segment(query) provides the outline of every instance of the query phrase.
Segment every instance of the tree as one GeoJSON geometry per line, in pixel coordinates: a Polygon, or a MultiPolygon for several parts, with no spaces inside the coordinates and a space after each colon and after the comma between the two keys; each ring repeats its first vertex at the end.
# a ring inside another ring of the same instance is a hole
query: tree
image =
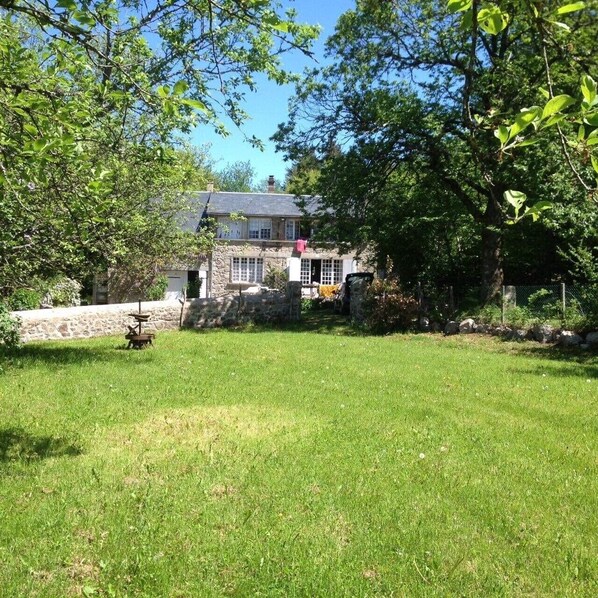
{"type": "Polygon", "coordinates": [[[0,235],[0,294],[6,295],[33,276],[60,273],[82,276],[115,264],[126,264],[162,250],[180,246],[175,220],[184,205],[186,190],[206,185],[206,167],[202,157],[190,153],[177,142],[176,133],[198,125],[210,125],[224,131],[219,117],[226,115],[239,125],[244,119],[242,85],[255,90],[254,74],[261,72],[280,83],[289,80],[280,63],[280,54],[293,48],[307,52],[317,28],[296,25],[292,11],[279,15],[276,4],[267,0],[232,1],[193,0],[147,3],[141,0],[48,1],[0,0],[0,200],[2,208],[0,235]]]}
{"type": "Polygon", "coordinates": [[[254,190],[255,184],[256,172],[249,161],[238,161],[229,164],[221,171],[216,173],[216,187],[222,191],[235,192],[250,192],[254,190]]]}
{"type": "MultiPolygon", "coordinates": [[[[508,193],[515,188],[531,197],[542,185],[535,172],[537,162],[558,143],[557,132],[547,127],[543,141],[526,149],[525,157],[519,151],[519,134],[538,119],[539,127],[551,117],[561,117],[567,105],[552,105],[543,116],[543,109],[520,113],[520,107],[549,104],[540,90],[549,62],[552,96],[576,94],[582,75],[596,68],[596,39],[593,35],[593,15],[583,11],[564,14],[575,34],[564,45],[560,32],[545,35],[526,3],[509,3],[512,14],[507,26],[494,33],[491,24],[506,17],[493,15],[492,5],[470,4],[470,21],[448,13],[444,1],[378,2],[359,0],[355,9],[342,15],[326,47],[333,66],[313,70],[300,84],[290,107],[290,121],[280,127],[275,137],[279,148],[292,160],[311,152],[327,162],[317,188],[322,197],[322,217],[331,209],[337,214],[364,218],[379,208],[379,201],[393,183],[393,175],[405,164],[418,180],[433,178],[436,197],[449,206],[457,199],[472,220],[471,227],[479,233],[481,255],[481,280],[484,301],[490,301],[498,294],[504,278],[503,246],[508,221],[513,220],[511,205],[523,197],[508,193]],[[507,135],[518,143],[511,147],[497,139],[495,133],[501,123],[511,123],[507,135]],[[343,149],[343,156],[330,156],[328,150],[334,143],[343,149]]],[[[587,177],[591,172],[590,160],[576,162],[575,168],[587,177]]],[[[565,133],[576,124],[561,120],[565,133]]],[[[576,200],[583,201],[584,190],[574,193],[576,200]]],[[[538,211],[547,204],[537,204],[538,211]]]]}

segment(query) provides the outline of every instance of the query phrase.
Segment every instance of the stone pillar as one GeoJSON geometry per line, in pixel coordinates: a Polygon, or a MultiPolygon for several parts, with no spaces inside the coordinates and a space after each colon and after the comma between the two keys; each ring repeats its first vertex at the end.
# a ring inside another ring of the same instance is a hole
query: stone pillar
{"type": "Polygon", "coordinates": [[[369,286],[369,282],[364,279],[358,278],[352,280],[350,283],[350,315],[352,320],[358,323],[363,322],[364,318],[362,304],[369,286]]]}
{"type": "Polygon", "coordinates": [[[289,321],[297,321],[301,319],[301,295],[302,283],[299,281],[288,281],[286,289],[286,297],[289,307],[289,321]]]}

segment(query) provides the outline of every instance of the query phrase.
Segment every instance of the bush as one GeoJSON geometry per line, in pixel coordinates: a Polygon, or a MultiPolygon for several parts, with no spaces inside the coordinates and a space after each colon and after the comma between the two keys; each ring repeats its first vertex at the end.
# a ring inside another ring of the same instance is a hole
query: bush
{"type": "Polygon", "coordinates": [[[198,277],[198,278],[192,281],[188,282],[186,290],[186,297],[189,299],[195,298],[199,298],[203,279],[198,277]]]}
{"type": "Polygon", "coordinates": [[[265,274],[263,281],[264,285],[270,288],[282,291],[285,290],[288,280],[288,273],[286,270],[274,267],[269,265],[265,274]]]}
{"type": "Polygon", "coordinates": [[[0,303],[0,344],[2,344],[10,349],[17,348],[20,344],[20,327],[21,323],[19,318],[11,315],[8,308],[5,304],[0,303]]]}
{"type": "Polygon", "coordinates": [[[79,306],[81,302],[80,295],[82,285],[78,282],[67,277],[63,277],[54,280],[50,285],[48,291],[53,307],[68,307],[79,306]]]}
{"type": "Polygon", "coordinates": [[[9,309],[13,311],[38,309],[41,303],[42,295],[39,291],[28,289],[18,289],[7,299],[7,305],[9,309]]]}
{"type": "Polygon", "coordinates": [[[168,278],[165,274],[161,274],[156,277],[152,283],[147,289],[145,293],[145,299],[148,301],[163,301],[168,287],[168,278]]]}
{"type": "Polygon", "coordinates": [[[366,327],[375,333],[382,333],[407,330],[413,327],[418,314],[418,303],[416,299],[402,290],[396,277],[392,276],[385,279],[375,279],[368,288],[363,304],[363,310],[366,327]]]}

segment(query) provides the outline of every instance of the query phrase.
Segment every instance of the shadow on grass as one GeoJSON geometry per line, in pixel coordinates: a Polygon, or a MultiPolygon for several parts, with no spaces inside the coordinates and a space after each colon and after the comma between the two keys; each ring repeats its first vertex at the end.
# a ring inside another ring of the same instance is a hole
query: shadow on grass
{"type": "Polygon", "coordinates": [[[524,357],[530,357],[544,363],[534,368],[519,368],[519,372],[540,375],[547,375],[564,378],[598,378],[598,353],[594,350],[582,350],[576,347],[566,348],[555,346],[538,345],[530,341],[522,343],[517,349],[517,355],[524,357]],[[564,364],[566,367],[553,367],[557,363],[564,364]]]}
{"type": "Polygon", "coordinates": [[[35,343],[25,345],[18,349],[10,350],[0,348],[0,364],[4,363],[12,367],[20,367],[34,365],[40,363],[54,365],[80,365],[88,363],[113,361],[122,358],[122,353],[125,349],[126,344],[112,346],[94,347],[79,345],[58,346],[54,344],[35,343]]]}
{"type": "MultiPolygon", "coordinates": [[[[325,310],[302,313],[301,320],[294,322],[268,323],[254,323],[226,328],[228,331],[254,334],[278,331],[304,333],[309,332],[323,334],[354,336],[362,335],[363,333],[351,327],[348,317],[336,314],[330,311],[325,310]]],[[[190,328],[190,330],[200,333],[207,333],[214,329],[200,328],[190,328]]]]}
{"type": "Polygon", "coordinates": [[[35,436],[18,427],[0,429],[0,462],[19,461],[26,462],[53,457],[76,456],[82,454],[82,449],[78,442],[67,438],[47,436],[35,436]]]}

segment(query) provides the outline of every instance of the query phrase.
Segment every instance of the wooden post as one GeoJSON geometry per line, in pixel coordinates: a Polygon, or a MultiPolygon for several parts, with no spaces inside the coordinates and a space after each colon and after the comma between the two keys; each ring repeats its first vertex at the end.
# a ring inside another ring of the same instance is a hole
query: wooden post
{"type": "Polygon", "coordinates": [[[566,287],[565,283],[561,283],[561,308],[563,325],[565,323],[566,315],[566,287]]]}
{"type": "Polygon", "coordinates": [[[502,285],[501,302],[501,325],[504,325],[505,321],[505,314],[506,292],[506,286],[502,285]]]}
{"type": "Polygon", "coordinates": [[[417,282],[417,290],[418,312],[418,326],[421,326],[421,320],[423,313],[422,315],[423,302],[422,287],[421,282],[417,282]]]}

